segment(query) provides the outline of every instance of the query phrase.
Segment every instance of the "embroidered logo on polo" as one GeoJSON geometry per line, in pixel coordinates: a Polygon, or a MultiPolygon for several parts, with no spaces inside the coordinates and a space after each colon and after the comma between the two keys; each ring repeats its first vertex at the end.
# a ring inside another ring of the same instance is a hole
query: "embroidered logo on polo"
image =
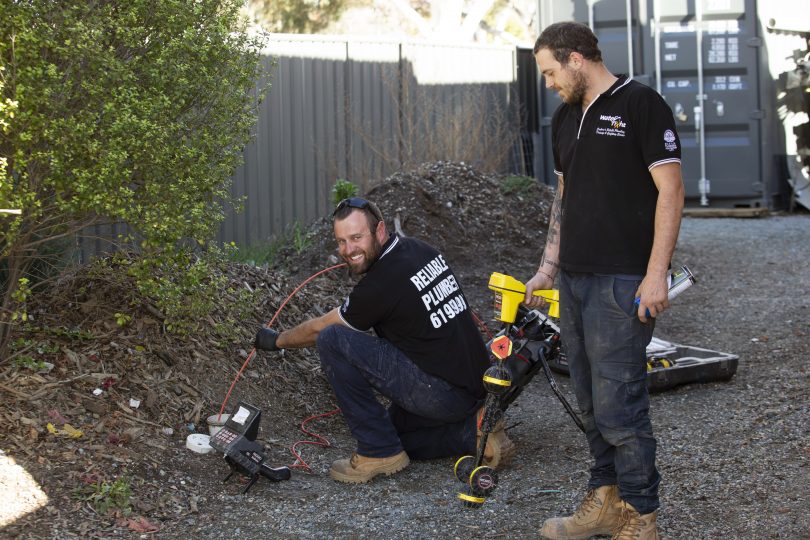
{"type": "Polygon", "coordinates": [[[627,126],[626,122],[622,120],[622,116],[600,115],[598,124],[596,130],[596,134],[599,135],[619,137],[625,137],[626,133],[625,130],[627,126]]]}
{"type": "Polygon", "coordinates": [[[667,129],[664,133],[663,137],[665,142],[664,146],[667,151],[673,151],[677,150],[676,137],[672,130],[667,129]]]}

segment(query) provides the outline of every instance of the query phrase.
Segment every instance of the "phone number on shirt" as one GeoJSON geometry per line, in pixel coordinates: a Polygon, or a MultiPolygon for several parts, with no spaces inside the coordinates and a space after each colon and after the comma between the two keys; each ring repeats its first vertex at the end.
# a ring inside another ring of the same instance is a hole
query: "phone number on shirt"
{"type": "Polygon", "coordinates": [[[467,309],[467,304],[462,294],[460,294],[446,301],[437,311],[430,313],[430,319],[433,327],[437,329],[454,317],[467,309]]]}

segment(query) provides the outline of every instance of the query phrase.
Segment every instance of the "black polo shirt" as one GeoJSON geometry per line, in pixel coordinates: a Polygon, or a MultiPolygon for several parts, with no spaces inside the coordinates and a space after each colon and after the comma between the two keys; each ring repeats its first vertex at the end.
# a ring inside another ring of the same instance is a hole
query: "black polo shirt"
{"type": "Polygon", "coordinates": [[[472,318],[472,312],[456,278],[443,256],[431,246],[417,239],[391,235],[382,249],[382,253],[351,292],[339,310],[341,319],[352,328],[363,331],[373,328],[377,336],[391,342],[422,370],[465,390],[477,398],[483,398],[485,393],[481,377],[489,365],[488,354],[482,338],[472,318]]]}
{"type": "Polygon", "coordinates": [[[654,89],[620,75],[618,80],[604,93],[600,95],[583,111],[580,105],[561,104],[555,112],[552,121],[552,143],[556,173],[564,177],[561,226],[560,265],[566,271],[616,274],[645,274],[653,243],[655,211],[658,193],[650,173],[653,168],[664,163],[680,163],[681,149],[671,109],[654,89]]]}

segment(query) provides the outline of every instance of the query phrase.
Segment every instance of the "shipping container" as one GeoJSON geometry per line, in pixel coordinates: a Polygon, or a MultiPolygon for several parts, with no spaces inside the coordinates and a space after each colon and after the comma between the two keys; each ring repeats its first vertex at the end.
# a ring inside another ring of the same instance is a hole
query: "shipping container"
{"type": "MultiPolygon", "coordinates": [[[[615,74],[626,74],[658,90],[673,110],[682,144],[682,166],[688,206],[747,207],[785,208],[791,198],[785,163],[785,139],[778,110],[775,83],[778,74],[772,73],[773,53],[769,54],[769,44],[781,54],[786,45],[768,25],[771,13],[784,11],[795,4],[796,13],[807,13],[807,4],[785,0],[759,3],[755,0],[556,0],[539,2],[540,29],[554,22],[573,20],[589,25],[597,36],[606,66],[615,74]]],[[[539,129],[536,136],[535,161],[537,178],[554,185],[550,144],[550,118],[560,102],[554,91],[547,90],[538,75],[539,129]]]]}

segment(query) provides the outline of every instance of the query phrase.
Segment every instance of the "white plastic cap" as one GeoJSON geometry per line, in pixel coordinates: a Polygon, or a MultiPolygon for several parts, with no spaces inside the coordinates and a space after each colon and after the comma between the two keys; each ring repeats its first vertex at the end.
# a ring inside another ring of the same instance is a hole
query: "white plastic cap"
{"type": "Polygon", "coordinates": [[[196,453],[205,454],[212,452],[213,449],[210,445],[210,435],[195,433],[188,436],[186,442],[186,447],[190,450],[196,453]]]}

